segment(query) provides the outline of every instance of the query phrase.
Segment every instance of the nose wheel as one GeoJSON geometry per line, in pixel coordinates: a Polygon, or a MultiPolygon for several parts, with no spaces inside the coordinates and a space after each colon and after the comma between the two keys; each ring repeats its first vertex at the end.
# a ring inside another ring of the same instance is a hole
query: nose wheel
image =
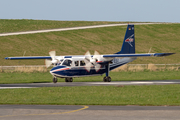
{"type": "Polygon", "coordinates": [[[65,78],[65,82],[73,82],[73,78],[65,78]]]}
{"type": "Polygon", "coordinates": [[[111,77],[107,76],[108,77],[104,77],[103,80],[105,82],[111,82],[111,77]]]}
{"type": "Polygon", "coordinates": [[[53,79],[53,83],[57,83],[57,78],[55,76],[53,79]]]}

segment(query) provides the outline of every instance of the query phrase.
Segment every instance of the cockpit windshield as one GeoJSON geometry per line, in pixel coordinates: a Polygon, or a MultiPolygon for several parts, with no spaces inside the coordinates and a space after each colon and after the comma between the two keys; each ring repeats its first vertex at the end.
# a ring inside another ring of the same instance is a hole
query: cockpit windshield
{"type": "Polygon", "coordinates": [[[67,59],[63,61],[62,65],[69,66],[73,65],[72,64],[72,61],[68,59],[67,59]]]}
{"type": "Polygon", "coordinates": [[[59,60],[60,61],[56,64],[59,65],[63,62],[63,59],[59,60]]]}

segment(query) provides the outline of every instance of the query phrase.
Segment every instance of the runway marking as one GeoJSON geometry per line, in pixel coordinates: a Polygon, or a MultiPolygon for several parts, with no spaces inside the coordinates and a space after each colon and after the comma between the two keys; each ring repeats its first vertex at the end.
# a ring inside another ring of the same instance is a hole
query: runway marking
{"type": "Polygon", "coordinates": [[[79,109],[66,112],[53,113],[49,113],[37,114],[26,114],[22,115],[24,114],[20,115],[8,115],[0,116],[0,118],[3,117],[11,117],[24,116],[31,116],[44,115],[53,115],[57,114],[55,115],[60,114],[64,114],[76,112],[89,108],[89,106],[82,106],[84,107],[79,109]]]}

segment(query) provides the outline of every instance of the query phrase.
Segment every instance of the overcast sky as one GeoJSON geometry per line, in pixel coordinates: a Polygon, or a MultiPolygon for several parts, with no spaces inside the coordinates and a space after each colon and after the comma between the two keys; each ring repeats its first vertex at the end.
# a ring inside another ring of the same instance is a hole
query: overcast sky
{"type": "Polygon", "coordinates": [[[83,21],[127,21],[150,22],[180,22],[180,0],[0,0],[0,19],[29,19],[50,20],[54,20],[83,21]]]}

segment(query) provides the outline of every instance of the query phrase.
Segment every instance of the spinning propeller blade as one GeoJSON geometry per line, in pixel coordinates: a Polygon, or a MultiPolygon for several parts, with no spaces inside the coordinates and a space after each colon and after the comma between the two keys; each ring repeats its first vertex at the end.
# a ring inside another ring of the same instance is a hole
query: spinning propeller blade
{"type": "Polygon", "coordinates": [[[100,70],[101,66],[100,64],[96,64],[95,67],[96,72],[100,70]]]}
{"type": "Polygon", "coordinates": [[[46,58],[45,63],[45,64],[47,68],[50,67],[51,64],[55,64],[59,61],[56,59],[55,60],[56,52],[57,51],[50,51],[49,54],[51,56],[52,60],[47,60],[46,58]]]}
{"type": "MultiPolygon", "coordinates": [[[[96,61],[96,62],[100,60],[101,58],[101,57],[98,51],[95,50],[94,53],[93,59],[97,60],[96,61]]],[[[96,72],[100,70],[99,69],[101,68],[101,65],[100,64],[96,64],[95,67],[96,72]]]]}
{"type": "Polygon", "coordinates": [[[94,66],[96,71],[96,72],[100,69],[101,65],[97,63],[96,63],[100,58],[100,54],[96,51],[95,50],[94,54],[92,58],[91,55],[89,51],[88,50],[85,54],[85,59],[84,60],[86,64],[86,66],[85,66],[87,71],[89,72],[91,68],[91,66],[94,66]]]}
{"type": "Polygon", "coordinates": [[[51,60],[46,59],[45,62],[46,68],[50,67],[52,63],[51,60]]]}
{"type": "Polygon", "coordinates": [[[49,53],[50,57],[51,55],[52,61],[51,60],[52,64],[58,63],[57,62],[56,58],[55,60],[56,52],[57,51],[50,51],[49,53]]]}

